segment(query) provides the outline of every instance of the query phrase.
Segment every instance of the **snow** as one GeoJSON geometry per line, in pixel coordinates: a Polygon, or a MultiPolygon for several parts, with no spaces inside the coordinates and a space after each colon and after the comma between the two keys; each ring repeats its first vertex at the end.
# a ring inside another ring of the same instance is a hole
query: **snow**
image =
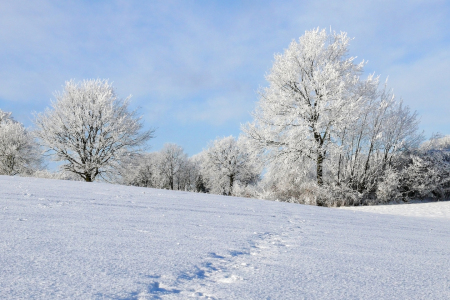
{"type": "Polygon", "coordinates": [[[364,206],[342,207],[340,208],[356,211],[377,213],[394,215],[407,216],[420,217],[437,218],[441,218],[450,219],[450,201],[445,201],[443,202],[430,202],[402,204],[377,205],[371,206],[364,206]]]}
{"type": "Polygon", "coordinates": [[[448,219],[430,214],[433,209],[449,210],[446,202],[417,205],[410,214],[419,215],[424,209],[426,217],[377,214],[353,210],[327,208],[242,198],[180,192],[105,184],[0,176],[0,299],[255,299],[450,299],[450,225],[448,219]]]}

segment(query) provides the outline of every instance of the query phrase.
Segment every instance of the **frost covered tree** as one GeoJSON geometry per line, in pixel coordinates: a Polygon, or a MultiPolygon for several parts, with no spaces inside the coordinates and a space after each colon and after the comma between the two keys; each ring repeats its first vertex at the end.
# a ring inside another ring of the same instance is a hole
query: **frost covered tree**
{"type": "Polygon", "coordinates": [[[205,179],[202,173],[203,152],[200,153],[195,155],[189,158],[190,172],[190,181],[191,191],[205,193],[209,192],[208,188],[207,190],[205,179]]]}
{"type": "Polygon", "coordinates": [[[362,98],[358,88],[361,74],[364,63],[354,64],[355,57],[348,57],[348,45],[350,40],[344,32],[338,33],[334,32],[328,33],[324,30],[315,29],[307,32],[297,42],[293,41],[283,54],[275,54],[275,61],[270,73],[266,76],[269,86],[261,91],[261,98],[254,113],[254,122],[242,128],[246,135],[251,141],[254,149],[269,155],[271,159],[291,164],[298,164],[304,157],[313,162],[315,166],[317,185],[323,185],[323,167],[325,158],[334,145],[336,134],[344,125],[352,122],[358,118],[354,113],[362,98]]]}
{"type": "Polygon", "coordinates": [[[187,158],[182,165],[181,169],[176,176],[176,181],[177,189],[179,190],[199,192],[203,191],[199,181],[201,180],[199,168],[197,164],[191,158],[187,158]]]}
{"type": "Polygon", "coordinates": [[[158,165],[159,162],[158,153],[155,152],[151,153],[143,153],[136,155],[128,156],[122,160],[118,169],[119,176],[115,181],[120,184],[131,185],[135,186],[157,188],[161,188],[159,176],[158,165]]]}
{"type": "MultiPolygon", "coordinates": [[[[339,33],[316,29],[308,32],[297,41],[293,41],[283,54],[277,54],[272,68],[266,78],[269,85],[260,91],[260,99],[253,114],[255,120],[242,128],[251,148],[265,164],[266,170],[263,184],[265,190],[272,194],[271,198],[287,200],[302,197],[301,194],[314,190],[323,195],[339,195],[343,203],[360,204],[375,198],[377,193],[384,198],[391,194],[385,189],[392,189],[394,185],[384,181],[383,177],[402,179],[393,165],[394,159],[404,152],[417,148],[423,136],[418,133],[418,123],[417,113],[413,112],[387,88],[387,83],[380,85],[379,76],[371,74],[362,80],[364,61],[356,65],[355,58],[348,55],[348,46],[350,40],[344,32],[339,33]]],[[[320,201],[321,205],[333,205],[333,201],[320,201]]]]}
{"type": "Polygon", "coordinates": [[[205,151],[201,154],[202,168],[202,173],[208,187],[212,193],[220,194],[231,195],[234,187],[237,183],[247,185],[255,182],[259,179],[260,173],[260,169],[253,159],[242,140],[236,140],[234,137],[230,136],[214,140],[205,151]]]}
{"type": "Polygon", "coordinates": [[[107,80],[94,79],[96,80],[87,80],[77,83],[72,80],[66,83],[63,91],[55,94],[56,101],[52,102],[52,108],[36,116],[35,121],[37,129],[37,135],[43,146],[52,152],[55,160],[65,162],[62,166],[64,170],[77,174],[87,182],[93,181],[99,176],[103,177],[111,173],[121,159],[127,154],[137,152],[152,136],[153,130],[143,131],[143,125],[136,111],[128,111],[130,97],[123,99],[117,97],[113,87],[107,80]]]}
{"type": "Polygon", "coordinates": [[[167,183],[169,189],[174,190],[174,186],[178,190],[180,189],[182,182],[181,178],[182,176],[183,170],[186,166],[188,159],[182,147],[171,143],[169,143],[164,145],[163,149],[159,153],[159,170],[163,180],[167,183]]]}
{"type": "Polygon", "coordinates": [[[431,139],[423,143],[419,148],[412,151],[407,151],[400,156],[394,158],[393,164],[398,177],[397,192],[400,193],[403,201],[407,201],[410,199],[435,199],[440,200],[450,198],[450,136],[443,136],[436,133],[431,139]]]}
{"type": "Polygon", "coordinates": [[[6,112],[0,109],[0,124],[3,124],[7,122],[8,121],[14,121],[14,120],[11,115],[13,114],[10,112],[6,112]]]}
{"type": "Polygon", "coordinates": [[[7,113],[0,110],[0,174],[8,175],[29,174],[40,168],[41,158],[39,147],[35,141],[33,135],[20,123],[16,121],[11,117],[11,113],[7,113]]]}
{"type": "Polygon", "coordinates": [[[331,162],[331,168],[338,171],[335,175],[335,181],[338,185],[345,184],[360,192],[374,192],[379,179],[388,168],[392,167],[392,159],[403,152],[417,148],[423,136],[418,132],[418,123],[417,114],[404,105],[401,100],[397,100],[391,90],[387,90],[386,83],[382,88],[378,87],[378,80],[374,80],[374,90],[367,99],[363,101],[357,111],[358,119],[354,122],[345,125],[338,135],[338,142],[341,147],[340,151],[335,156],[335,161],[331,162]]]}
{"type": "Polygon", "coordinates": [[[182,147],[175,144],[166,144],[160,151],[136,155],[123,160],[119,171],[121,176],[118,182],[123,184],[147,187],[169,189],[175,190],[194,191],[198,192],[203,191],[199,182],[201,178],[197,161],[188,158],[182,147]]]}

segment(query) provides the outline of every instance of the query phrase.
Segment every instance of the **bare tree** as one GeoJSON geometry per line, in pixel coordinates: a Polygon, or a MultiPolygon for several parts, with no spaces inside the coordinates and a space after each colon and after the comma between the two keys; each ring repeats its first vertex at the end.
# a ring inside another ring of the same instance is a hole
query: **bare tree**
{"type": "Polygon", "coordinates": [[[117,97],[113,87],[107,80],[95,80],[85,80],[76,84],[73,80],[66,82],[64,91],[55,94],[56,101],[52,102],[52,108],[36,116],[35,123],[38,129],[37,134],[41,142],[53,155],[55,160],[64,162],[63,169],[77,174],[88,182],[94,181],[99,176],[103,177],[110,174],[125,154],[137,152],[153,135],[153,130],[142,131],[143,125],[136,111],[128,111],[129,97],[123,100],[117,97]]]}

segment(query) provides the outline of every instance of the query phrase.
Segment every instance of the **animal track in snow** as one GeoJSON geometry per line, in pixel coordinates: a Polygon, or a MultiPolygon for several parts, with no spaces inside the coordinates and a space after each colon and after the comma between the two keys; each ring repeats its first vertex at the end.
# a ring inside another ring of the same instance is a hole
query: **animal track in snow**
{"type": "MultiPolygon", "coordinates": [[[[210,300],[226,298],[220,287],[224,285],[237,284],[244,282],[257,275],[265,260],[278,255],[284,255],[281,253],[286,251],[289,245],[285,240],[289,235],[285,233],[264,232],[260,233],[255,232],[249,240],[248,247],[237,249],[231,249],[224,253],[209,252],[200,264],[182,272],[174,276],[146,276],[151,282],[142,283],[143,287],[139,290],[131,293],[127,299],[143,300],[146,299],[170,299],[174,298],[197,299],[206,299],[210,300]]],[[[298,230],[298,227],[287,227],[280,230],[286,231],[298,230]]]]}
{"type": "MultiPolygon", "coordinates": [[[[183,290],[182,286],[186,286],[187,290],[191,291],[190,297],[201,299],[215,299],[214,292],[209,290],[210,286],[215,286],[222,284],[238,284],[254,276],[258,271],[260,263],[266,258],[276,255],[280,255],[288,246],[280,235],[273,233],[266,232],[264,233],[256,233],[249,242],[249,247],[238,250],[229,250],[226,254],[210,252],[204,259],[204,261],[200,266],[196,266],[192,269],[182,273],[177,279],[178,283],[174,285],[183,290]]],[[[217,298],[222,298],[222,295],[217,298]]]]}

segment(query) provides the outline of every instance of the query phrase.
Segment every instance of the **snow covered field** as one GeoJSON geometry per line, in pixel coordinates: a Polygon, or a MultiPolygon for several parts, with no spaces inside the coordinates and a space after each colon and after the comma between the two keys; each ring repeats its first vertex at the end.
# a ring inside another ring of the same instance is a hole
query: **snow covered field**
{"type": "MultiPolygon", "coordinates": [[[[325,208],[259,200],[121,186],[115,185],[0,176],[0,299],[286,299],[450,299],[450,226],[448,202],[421,204],[413,206],[389,206],[388,213],[411,211],[407,216],[367,213],[366,208],[355,210],[325,208]]],[[[369,210],[383,212],[383,207],[370,207],[369,210]]]]}
{"type": "Polygon", "coordinates": [[[417,203],[403,204],[381,205],[369,206],[347,207],[340,207],[343,209],[347,209],[356,211],[377,213],[386,214],[398,215],[405,216],[426,217],[433,218],[446,218],[450,223],[450,201],[443,202],[433,202],[417,203]]]}

